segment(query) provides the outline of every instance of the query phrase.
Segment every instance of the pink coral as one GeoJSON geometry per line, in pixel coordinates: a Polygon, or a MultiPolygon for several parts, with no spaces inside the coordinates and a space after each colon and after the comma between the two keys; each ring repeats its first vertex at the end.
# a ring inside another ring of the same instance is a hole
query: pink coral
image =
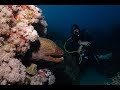
{"type": "Polygon", "coordinates": [[[7,48],[7,52],[8,51],[10,52],[10,48],[9,51],[8,49],[10,46],[12,49],[11,45],[12,44],[14,45],[12,45],[14,49],[15,50],[11,49],[14,51],[18,52],[22,52],[24,53],[28,50],[30,46],[29,45],[30,42],[35,42],[33,41],[37,40],[38,35],[37,32],[31,24],[33,23],[37,23],[39,20],[39,18],[42,18],[42,10],[38,8],[33,5],[1,5],[0,8],[0,20],[1,18],[0,27],[0,36],[5,35],[8,37],[5,42],[7,42],[8,45],[5,45],[7,46],[3,48],[7,48]],[[16,46],[16,50],[15,48],[16,46]]]}
{"type": "Polygon", "coordinates": [[[0,62],[1,60],[0,67],[0,80],[1,80],[0,84],[6,83],[6,85],[9,83],[14,83],[19,82],[23,83],[26,75],[25,69],[26,70],[25,66],[17,59],[13,58],[14,54],[15,53],[10,53],[4,52],[0,50],[0,59],[1,57],[0,62]]]}
{"type": "MultiPolygon", "coordinates": [[[[23,84],[25,83],[25,80],[27,75],[26,71],[26,67],[22,64],[22,60],[15,57],[18,53],[24,53],[21,55],[25,54],[30,47],[30,43],[33,42],[39,38],[37,37],[39,37],[37,32],[32,25],[33,23],[37,23],[40,22],[40,24],[44,27],[43,30],[46,35],[47,29],[47,23],[44,19],[42,15],[42,10],[39,8],[33,5],[0,5],[0,85],[10,85],[18,83],[23,84]]],[[[38,73],[34,76],[32,76],[31,85],[43,85],[45,81],[46,83],[48,80],[48,84],[50,85],[54,83],[55,79],[54,75],[48,70],[47,69],[43,70],[40,71],[43,71],[44,75],[43,75],[40,73],[38,73]]]]}
{"type": "Polygon", "coordinates": [[[55,77],[52,72],[48,69],[39,69],[37,74],[31,78],[31,83],[29,84],[34,85],[45,85],[46,81],[48,84],[49,85],[50,85],[54,84],[55,80],[55,77]]]}

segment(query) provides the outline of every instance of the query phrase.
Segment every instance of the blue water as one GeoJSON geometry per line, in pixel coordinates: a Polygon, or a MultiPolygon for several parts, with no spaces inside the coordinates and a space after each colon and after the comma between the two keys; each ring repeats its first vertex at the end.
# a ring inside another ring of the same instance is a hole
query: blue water
{"type": "Polygon", "coordinates": [[[108,33],[114,25],[120,24],[120,5],[37,5],[43,10],[43,14],[46,18],[48,25],[48,30],[58,32],[63,35],[62,36],[62,37],[66,37],[70,32],[70,29],[71,25],[75,23],[79,25],[81,29],[89,29],[87,30],[91,32],[96,31],[100,31],[106,33],[108,33]]]}
{"type": "Polygon", "coordinates": [[[85,74],[84,75],[80,80],[80,85],[105,85],[108,81],[109,83],[108,79],[109,78],[107,78],[102,74],[101,74],[98,72],[97,72],[95,68],[92,67],[87,69],[85,74]]]}
{"type": "MultiPolygon", "coordinates": [[[[71,25],[74,24],[78,24],[82,30],[84,29],[88,31],[92,36],[92,37],[96,43],[97,48],[101,48],[102,46],[102,50],[106,50],[104,49],[110,50],[111,47],[112,49],[111,39],[112,41],[112,31],[119,27],[120,27],[120,5],[38,5],[42,10],[46,20],[48,24],[48,32],[55,32],[59,34],[56,36],[62,39],[67,38],[71,35],[71,25]]],[[[56,39],[58,39],[57,37],[56,39]]]]}

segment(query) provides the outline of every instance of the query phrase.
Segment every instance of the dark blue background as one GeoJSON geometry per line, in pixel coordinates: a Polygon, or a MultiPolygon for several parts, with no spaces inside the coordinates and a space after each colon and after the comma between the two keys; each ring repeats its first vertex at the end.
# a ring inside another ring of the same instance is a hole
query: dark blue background
{"type": "Polygon", "coordinates": [[[110,44],[112,43],[112,31],[117,28],[119,27],[120,23],[120,5],[39,5],[39,7],[43,10],[43,14],[46,18],[48,25],[48,31],[57,32],[59,33],[59,36],[64,38],[69,36],[70,34],[70,29],[71,25],[75,23],[79,25],[81,29],[87,29],[92,35],[96,41],[98,47],[102,47],[103,46],[106,50],[106,48],[110,49],[111,48],[110,44]]]}

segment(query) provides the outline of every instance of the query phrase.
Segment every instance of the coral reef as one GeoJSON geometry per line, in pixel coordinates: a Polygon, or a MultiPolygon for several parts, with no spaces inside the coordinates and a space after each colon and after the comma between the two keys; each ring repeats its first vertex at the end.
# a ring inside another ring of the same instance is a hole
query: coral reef
{"type": "Polygon", "coordinates": [[[36,85],[52,85],[55,81],[55,77],[52,72],[48,69],[44,68],[46,69],[40,69],[35,73],[36,74],[31,76],[30,74],[26,76],[25,84],[36,85]]]}
{"type": "Polygon", "coordinates": [[[63,63],[65,63],[65,67],[64,71],[71,79],[72,84],[75,85],[79,85],[80,84],[80,80],[81,74],[82,71],[80,71],[79,66],[78,66],[76,57],[71,57],[73,56],[69,55],[68,56],[67,55],[65,59],[67,60],[63,63]]]}
{"type": "Polygon", "coordinates": [[[111,83],[106,83],[106,85],[120,85],[120,72],[118,72],[117,75],[111,78],[111,83]]]}
{"type": "Polygon", "coordinates": [[[8,53],[2,50],[0,50],[0,84],[2,85],[6,85],[10,84],[8,85],[16,83],[22,83],[20,84],[24,83],[25,78],[26,74],[25,70],[26,70],[25,66],[17,59],[12,56],[16,55],[13,53],[8,53]]]}
{"type": "MultiPolygon", "coordinates": [[[[43,34],[47,34],[47,23],[42,15],[42,10],[36,6],[34,5],[0,5],[0,85],[10,85],[17,84],[22,85],[20,84],[38,85],[44,85],[45,81],[46,83],[47,81],[49,86],[55,82],[55,78],[51,71],[47,69],[45,69],[37,70],[37,65],[33,64],[30,64],[32,65],[26,67],[22,62],[22,58],[18,58],[15,56],[19,55],[23,55],[24,56],[27,51],[31,48],[32,48],[30,45],[31,42],[35,42],[40,37],[32,24],[36,23],[40,23],[43,27],[42,29],[43,34]]],[[[45,47],[43,48],[47,48],[49,47],[45,47]]],[[[49,42],[46,43],[50,44],[49,42]]],[[[54,50],[53,53],[55,52],[54,50]]],[[[56,50],[58,50],[57,48],[56,50]]],[[[48,59],[50,59],[49,57],[48,59]]]]}
{"type": "Polygon", "coordinates": [[[47,81],[48,85],[49,85],[53,84],[55,81],[55,77],[50,70],[46,69],[41,69],[39,70],[38,71],[38,72],[35,76],[31,77],[31,83],[29,84],[34,85],[44,85],[47,81]],[[41,82],[41,83],[40,84],[40,82],[41,82]]]}

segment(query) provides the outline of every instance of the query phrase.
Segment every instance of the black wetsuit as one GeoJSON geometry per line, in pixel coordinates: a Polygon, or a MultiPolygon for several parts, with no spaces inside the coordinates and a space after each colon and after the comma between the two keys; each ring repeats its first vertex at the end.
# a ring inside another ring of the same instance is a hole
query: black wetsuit
{"type": "Polygon", "coordinates": [[[79,65],[79,60],[78,60],[80,56],[78,53],[72,53],[71,55],[76,57],[76,60],[77,62],[81,69],[86,67],[91,64],[96,63],[96,61],[94,57],[94,51],[93,47],[92,38],[86,31],[80,31],[80,35],[78,36],[73,35],[75,34],[72,35],[69,41],[67,41],[66,49],[69,51],[77,51],[80,45],[78,42],[79,40],[83,41],[87,41],[91,43],[90,46],[87,47],[85,52],[85,56],[89,57],[87,58],[89,59],[86,59],[82,60],[81,64],[79,65]]]}
{"type": "Polygon", "coordinates": [[[78,42],[79,40],[84,41],[86,41],[91,42],[91,38],[89,34],[85,31],[80,31],[80,35],[78,36],[77,36],[73,34],[71,36],[67,42],[66,47],[67,50],[70,51],[74,51],[78,50],[79,46],[80,46],[78,42]]]}

